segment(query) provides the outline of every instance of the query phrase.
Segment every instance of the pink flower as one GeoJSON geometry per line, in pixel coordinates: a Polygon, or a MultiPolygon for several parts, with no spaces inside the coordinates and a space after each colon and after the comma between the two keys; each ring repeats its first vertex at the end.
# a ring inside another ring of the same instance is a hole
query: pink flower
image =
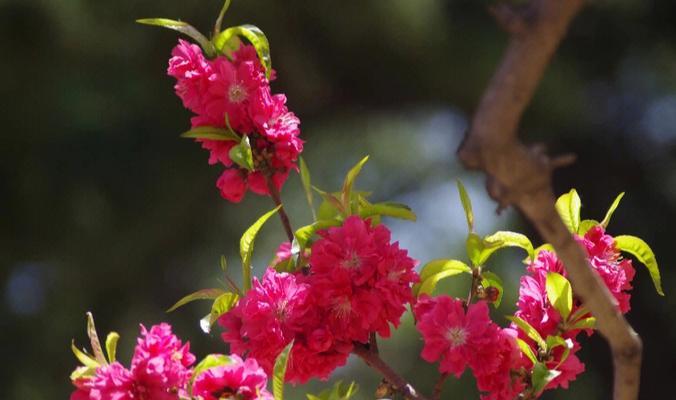
{"type": "Polygon", "coordinates": [[[397,326],[406,304],[412,301],[411,285],[419,280],[414,270],[416,262],[407,256],[407,252],[398,248],[398,243],[391,243],[390,231],[383,225],[371,226],[370,221],[353,216],[346,219],[342,226],[333,228],[320,232],[321,238],[313,244],[310,257],[311,273],[308,279],[319,307],[326,312],[326,319],[331,331],[341,340],[367,342],[370,332],[377,332],[384,336],[389,336],[390,331],[389,324],[397,326]]]}
{"type": "Polygon", "coordinates": [[[294,339],[298,331],[313,318],[312,311],[308,302],[309,288],[306,284],[298,282],[295,275],[284,273],[278,273],[273,269],[268,269],[261,280],[254,279],[253,287],[238,303],[236,307],[221,317],[219,322],[226,329],[222,336],[223,340],[231,345],[231,351],[236,354],[245,354],[256,359],[267,373],[271,373],[276,358],[286,345],[294,339]]]}
{"type": "Polygon", "coordinates": [[[417,320],[417,328],[421,333],[424,341],[424,345],[421,355],[423,359],[429,362],[440,361],[440,372],[454,374],[457,378],[461,375],[468,364],[480,369],[493,370],[498,362],[482,356],[481,352],[497,342],[498,336],[498,327],[492,323],[488,315],[488,307],[483,301],[470,305],[466,314],[461,300],[445,296],[430,297],[423,294],[414,308],[414,314],[417,320]]]}
{"type": "MultiPolygon", "coordinates": [[[[539,273],[534,276],[522,276],[520,280],[519,297],[517,303],[517,310],[514,315],[524,320],[532,326],[544,337],[558,334],[557,330],[562,320],[560,315],[550,303],[547,296],[546,289],[546,277],[545,273],[539,273]]],[[[529,340],[525,334],[521,334],[523,340],[529,340]]],[[[539,256],[538,261],[543,256],[539,256]]]]}
{"type": "Polygon", "coordinates": [[[244,196],[247,188],[247,184],[245,180],[246,175],[241,169],[226,169],[217,180],[216,185],[220,191],[221,197],[234,203],[240,202],[244,196]]]}
{"type": "Polygon", "coordinates": [[[183,40],[179,40],[179,43],[172,52],[172,57],[169,61],[168,74],[178,80],[175,86],[176,92],[183,102],[184,106],[191,111],[197,114],[201,114],[205,112],[205,97],[210,85],[209,81],[213,73],[211,65],[198,46],[183,40]]]}
{"type": "Polygon", "coordinates": [[[579,359],[575,353],[580,349],[579,344],[575,343],[575,345],[568,356],[562,364],[560,361],[564,351],[563,347],[557,347],[552,352],[552,360],[546,363],[547,367],[550,369],[555,369],[562,373],[551,381],[546,388],[548,390],[560,387],[566,389],[569,387],[569,383],[575,380],[585,369],[585,365],[579,359]]]}
{"type": "Polygon", "coordinates": [[[142,324],[141,329],[141,336],[138,341],[132,360],[131,372],[133,376],[136,390],[139,395],[144,393],[152,399],[163,400],[173,400],[177,398],[177,393],[185,388],[192,372],[189,367],[195,362],[195,356],[189,352],[189,343],[184,344],[172,333],[170,325],[164,323],[153,326],[148,331],[142,324]]]}
{"type": "MultiPolygon", "coordinates": [[[[133,374],[118,362],[97,368],[95,377],[78,379],[74,383],[78,389],[71,395],[71,400],[135,400],[140,398],[137,395],[133,374]]],[[[173,399],[177,399],[176,395],[173,399]]]]}
{"type": "Polygon", "coordinates": [[[346,364],[348,358],[353,347],[351,343],[338,341],[333,338],[331,332],[325,328],[318,328],[313,330],[309,330],[304,334],[298,336],[291,352],[287,369],[286,379],[290,382],[299,384],[303,384],[312,378],[318,378],[322,380],[327,380],[332,372],[337,368],[346,364]]]}
{"type": "Polygon", "coordinates": [[[520,349],[516,345],[517,332],[511,329],[500,329],[496,340],[490,345],[480,350],[482,353],[487,354],[494,358],[494,361],[481,363],[477,364],[472,367],[477,383],[478,390],[483,393],[481,397],[482,400],[512,400],[517,398],[518,394],[522,393],[526,387],[525,383],[518,373],[521,368],[525,366],[522,358],[520,349]]]}
{"type": "Polygon", "coordinates": [[[267,376],[263,370],[253,358],[249,358],[245,361],[235,355],[231,355],[229,364],[210,368],[196,377],[193,388],[193,395],[202,400],[217,400],[225,398],[233,398],[244,400],[273,400],[273,396],[266,390],[267,380],[267,376]]]}

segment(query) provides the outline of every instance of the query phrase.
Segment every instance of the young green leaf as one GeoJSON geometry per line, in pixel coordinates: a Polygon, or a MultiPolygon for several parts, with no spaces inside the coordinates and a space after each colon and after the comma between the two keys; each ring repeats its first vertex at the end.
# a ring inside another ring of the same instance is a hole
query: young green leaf
{"type": "Polygon", "coordinates": [[[579,235],[583,235],[587,233],[590,229],[600,224],[598,221],[591,219],[586,219],[581,221],[578,229],[578,233],[579,235]]]}
{"type": "Polygon", "coordinates": [[[358,385],[354,382],[352,382],[348,385],[339,380],[340,381],[335,382],[332,388],[327,389],[323,390],[319,395],[306,394],[308,400],[348,400],[355,396],[358,391],[358,385]]]}
{"type": "Polygon", "coordinates": [[[214,324],[218,319],[221,316],[229,311],[236,306],[239,296],[234,293],[228,292],[221,295],[217,298],[214,301],[210,312],[209,321],[210,326],[214,324]]]}
{"type": "Polygon", "coordinates": [[[563,275],[553,272],[548,272],[546,278],[546,290],[549,301],[552,305],[559,313],[565,322],[568,318],[572,310],[572,289],[570,283],[563,275]]]}
{"type": "Polygon", "coordinates": [[[273,392],[274,400],[283,400],[283,395],[285,378],[287,367],[289,355],[291,350],[293,346],[293,341],[291,341],[276,358],[273,370],[273,392]]]}
{"type": "Polygon", "coordinates": [[[465,187],[462,182],[458,179],[457,181],[456,179],[457,187],[465,214],[467,222],[469,232],[473,232],[474,219],[471,201],[465,187]]]}
{"type": "Polygon", "coordinates": [[[243,136],[239,144],[231,148],[229,152],[229,156],[232,161],[241,167],[249,171],[253,171],[254,167],[252,150],[248,136],[243,136]]]}
{"type": "Polygon", "coordinates": [[[228,356],[220,354],[211,354],[206,356],[203,360],[198,363],[193,372],[191,378],[191,383],[201,374],[209,369],[220,366],[225,365],[231,364],[232,362],[231,358],[228,356]]]}
{"type": "Polygon", "coordinates": [[[499,231],[491,235],[484,237],[484,248],[480,254],[478,266],[485,264],[488,259],[495,251],[508,247],[518,247],[523,249],[527,252],[530,259],[534,260],[534,250],[531,241],[524,235],[519,233],[507,231],[499,231]]]}
{"type": "Polygon", "coordinates": [[[234,141],[239,142],[242,138],[235,133],[230,129],[226,129],[207,126],[200,127],[196,127],[192,129],[181,134],[180,137],[185,138],[200,139],[204,139],[220,141],[234,141]]]}
{"type": "Polygon", "coordinates": [[[280,205],[262,216],[251,226],[244,233],[240,240],[240,255],[242,260],[243,276],[243,286],[246,293],[251,287],[251,259],[253,254],[254,244],[256,238],[261,228],[281,207],[280,205]]]}
{"type": "Polygon", "coordinates": [[[559,197],[556,202],[555,207],[564,223],[572,233],[578,233],[580,221],[580,215],[581,203],[580,198],[575,189],[571,189],[571,191],[559,197]]]}
{"type": "Polygon", "coordinates": [[[313,221],[317,221],[317,218],[313,203],[314,203],[314,194],[312,189],[310,172],[308,167],[304,159],[300,156],[299,161],[300,175],[302,184],[304,189],[307,201],[311,211],[313,217],[313,221]]]}
{"type": "Polygon", "coordinates": [[[334,219],[328,220],[319,220],[309,225],[304,226],[296,230],[295,237],[299,244],[300,248],[305,248],[308,242],[318,231],[332,227],[341,225],[341,221],[334,219]]]}
{"type": "Polygon", "coordinates": [[[243,37],[253,45],[260,61],[265,70],[266,76],[269,80],[272,71],[270,51],[269,41],[263,32],[257,26],[247,24],[245,25],[237,26],[228,28],[214,37],[214,45],[217,50],[222,53],[226,46],[233,37],[243,37]]]}
{"type": "Polygon", "coordinates": [[[572,330],[581,329],[595,329],[596,321],[597,320],[593,317],[587,317],[574,322],[574,323],[568,328],[572,330]]]}
{"type": "Polygon", "coordinates": [[[181,307],[191,302],[198,300],[216,299],[219,296],[225,293],[225,291],[221,289],[217,288],[212,288],[208,289],[202,289],[186,296],[182,298],[166,311],[168,312],[172,312],[181,307]]]}
{"type": "Polygon", "coordinates": [[[533,369],[531,378],[534,392],[537,394],[541,393],[544,389],[550,382],[561,374],[561,372],[556,370],[549,370],[544,363],[536,363],[533,369]]]}
{"type": "Polygon", "coordinates": [[[86,367],[92,368],[96,369],[102,365],[92,357],[80,350],[75,346],[75,341],[73,340],[71,344],[71,349],[76,358],[86,367]]]}
{"type": "Polygon", "coordinates": [[[466,242],[466,249],[468,257],[474,267],[481,265],[482,255],[485,250],[485,246],[484,241],[476,234],[471,231],[468,235],[466,242]]]}
{"type": "Polygon", "coordinates": [[[500,277],[496,274],[492,272],[488,271],[483,271],[481,275],[482,279],[481,284],[484,288],[486,290],[491,287],[496,289],[498,291],[496,299],[492,303],[495,308],[497,308],[500,306],[503,295],[503,283],[500,277]]]}
{"type": "Polygon", "coordinates": [[[564,347],[563,352],[560,357],[559,361],[556,367],[557,368],[562,364],[563,364],[568,357],[574,345],[571,339],[565,339],[560,336],[548,336],[546,340],[547,348],[550,353],[554,348],[559,347],[564,347]]]}
{"type": "Polygon", "coordinates": [[[363,218],[369,218],[375,216],[385,216],[412,221],[416,221],[416,215],[408,206],[403,204],[390,202],[381,202],[383,203],[368,204],[360,208],[359,215],[363,218]]]}
{"type": "Polygon", "coordinates": [[[71,373],[70,378],[73,382],[82,378],[87,378],[94,377],[96,374],[96,368],[89,367],[85,366],[82,366],[78,367],[71,373]]]}
{"type": "Polygon", "coordinates": [[[413,289],[416,296],[423,294],[432,294],[434,291],[439,281],[445,278],[464,273],[471,274],[472,270],[469,266],[462,262],[457,260],[434,260],[424,266],[421,272],[420,284],[416,284],[413,289]]]}
{"type": "Polygon", "coordinates": [[[116,360],[116,351],[118,342],[120,337],[118,333],[114,332],[110,332],[107,336],[105,344],[109,363],[114,363],[116,360]]]}
{"type": "Polygon", "coordinates": [[[537,330],[533,327],[526,321],[516,316],[507,316],[506,318],[512,322],[524,332],[529,337],[537,343],[540,349],[546,351],[547,349],[546,343],[537,330]]]}
{"type": "Polygon", "coordinates": [[[157,26],[177,31],[190,37],[199,43],[207,56],[212,57],[216,55],[216,50],[210,40],[205,37],[205,36],[192,26],[184,22],[163,18],[149,18],[145,19],[140,19],[135,22],[146,25],[157,26]]]}
{"type": "Polygon", "coordinates": [[[108,364],[105,358],[96,329],[92,313],[90,312],[86,312],[87,320],[87,331],[93,353],[97,362],[102,365],[106,365],[108,364]]]}
{"type": "Polygon", "coordinates": [[[625,194],[624,192],[621,192],[615,199],[608,210],[604,218],[601,222],[600,224],[605,228],[607,227],[613,214],[619,205],[620,201],[621,201],[625,194]]]}
{"type": "Polygon", "coordinates": [[[658,266],[654,253],[648,244],[638,237],[627,235],[622,235],[614,237],[617,248],[634,256],[647,267],[655,287],[658,294],[664,297],[664,293],[661,284],[660,272],[658,266]]]}
{"type": "Polygon", "coordinates": [[[320,189],[313,185],[313,190],[317,192],[323,198],[323,202],[320,205],[318,213],[318,220],[326,220],[342,218],[346,215],[346,211],[343,205],[340,200],[336,197],[337,193],[335,194],[326,192],[320,189]]]}
{"type": "Polygon", "coordinates": [[[526,355],[529,360],[534,364],[538,363],[537,362],[537,358],[531,347],[523,340],[519,338],[516,338],[517,344],[520,349],[524,355],[526,355]]]}
{"type": "Polygon", "coordinates": [[[352,168],[348,172],[346,176],[343,184],[342,193],[342,204],[346,212],[351,216],[351,207],[352,191],[355,181],[361,170],[370,157],[368,155],[362,159],[352,168]]]}

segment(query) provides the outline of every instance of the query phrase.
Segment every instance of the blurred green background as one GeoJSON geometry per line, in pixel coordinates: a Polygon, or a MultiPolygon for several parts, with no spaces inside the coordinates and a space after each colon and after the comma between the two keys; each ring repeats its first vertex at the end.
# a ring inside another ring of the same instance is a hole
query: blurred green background
{"type": "MultiPolygon", "coordinates": [[[[81,345],[86,344],[84,312],[94,311],[100,332],[120,331],[122,358],[128,360],[140,323],[171,322],[180,336],[190,340],[197,355],[225,350],[217,335],[202,335],[197,322],[209,309],[203,302],[168,315],[163,311],[181,296],[199,288],[218,285],[220,254],[227,255],[235,275],[238,271],[237,240],[245,228],[272,205],[268,199],[249,194],[243,204],[233,206],[220,199],[214,184],[220,169],[206,165],[207,153],[177,135],[189,126],[189,116],[173,93],[173,81],[164,74],[176,34],[135,24],[134,19],[144,17],[182,18],[208,32],[221,4],[219,0],[180,1],[0,0],[0,120],[3,132],[0,148],[0,330],[1,337],[0,397],[19,400],[65,399],[71,391],[68,376],[77,363],[68,348],[73,337],[81,345]]],[[[497,216],[483,188],[483,175],[463,172],[454,155],[474,106],[501,55],[506,39],[485,11],[486,1],[467,0],[311,1],[235,0],[225,24],[255,23],[268,34],[278,79],[273,88],[288,95],[290,107],[301,117],[306,157],[317,186],[336,190],[346,170],[366,153],[372,156],[357,186],[374,192],[374,199],[405,201],[419,214],[418,224],[390,221],[394,236],[417,260],[464,256],[465,225],[453,181],[463,178],[474,201],[480,234],[506,228],[533,233],[513,210],[497,216]]],[[[652,244],[661,266],[666,297],[658,297],[644,268],[639,265],[629,319],[646,343],[640,398],[669,398],[676,364],[676,305],[673,243],[676,230],[676,4],[672,0],[594,1],[575,21],[523,121],[522,130],[528,140],[546,142],[553,153],[574,152],[580,157],[576,164],[555,174],[557,194],[575,187],[581,192],[586,218],[600,218],[618,191],[628,192],[610,227],[610,234],[635,234],[652,244]]],[[[585,341],[581,355],[589,370],[566,391],[547,393],[543,398],[609,399],[612,371],[607,344],[597,335],[585,341]]],[[[419,359],[420,341],[407,316],[403,328],[382,345],[385,359],[420,388],[430,389],[436,370],[419,359]]],[[[508,250],[492,261],[491,267],[507,281],[505,301],[494,317],[513,312],[522,253],[508,250]]],[[[257,247],[255,265],[261,272],[284,235],[276,219],[265,228],[257,247]]],[[[295,174],[282,192],[296,227],[311,221],[295,174]]],[[[371,399],[379,377],[353,360],[334,376],[357,379],[361,385],[360,399],[371,399]]],[[[448,380],[446,398],[479,398],[468,373],[460,381],[448,380]]],[[[465,294],[467,282],[460,281],[441,288],[455,295],[465,294]]],[[[294,399],[323,385],[315,383],[288,396],[294,399]]]]}

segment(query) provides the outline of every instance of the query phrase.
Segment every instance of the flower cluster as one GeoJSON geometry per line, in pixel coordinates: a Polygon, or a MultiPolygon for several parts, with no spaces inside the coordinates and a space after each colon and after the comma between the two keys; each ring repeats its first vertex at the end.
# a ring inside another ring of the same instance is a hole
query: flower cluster
{"type": "Polygon", "coordinates": [[[178,399],[179,394],[184,394],[192,372],[190,367],[195,361],[194,355],[189,352],[189,343],[184,344],[173,334],[169,325],[165,323],[151,327],[150,331],[141,325],[141,334],[135,349],[130,369],[125,368],[121,363],[115,362],[98,367],[94,376],[84,377],[75,380],[76,391],[71,395],[71,400],[139,400],[143,399],[172,400],[178,399]]]}
{"type": "MultiPolygon", "coordinates": [[[[258,194],[267,195],[272,184],[279,190],[288,176],[290,170],[297,168],[295,164],[303,148],[303,142],[299,137],[299,120],[286,106],[286,97],[282,94],[272,94],[269,80],[253,46],[243,44],[232,55],[232,60],[225,56],[207,59],[197,45],[181,40],[174,49],[169,63],[168,74],[177,80],[175,89],[184,106],[196,115],[191,120],[192,128],[211,127],[232,129],[248,141],[252,152],[253,169],[244,168],[231,158],[230,151],[239,144],[233,140],[196,139],[210,152],[209,164],[221,164],[225,169],[216,182],[223,198],[233,202],[241,201],[247,189],[258,194]]],[[[274,80],[274,70],[270,76],[274,80]]]]}
{"type": "MultiPolygon", "coordinates": [[[[568,272],[555,254],[546,250],[540,252],[537,257],[527,268],[529,274],[521,277],[519,295],[515,316],[519,317],[534,327],[543,338],[550,336],[561,336],[572,341],[572,346],[567,355],[561,347],[553,351],[546,365],[556,369],[562,373],[548,384],[547,389],[559,387],[567,388],[572,381],[586,368],[575,354],[581,347],[575,337],[583,330],[574,327],[574,321],[564,321],[560,314],[550,302],[546,290],[546,277],[548,272],[556,272],[566,277],[568,272]],[[566,359],[562,360],[565,353],[566,359]]],[[[612,236],[606,234],[602,225],[593,226],[584,236],[576,236],[576,240],[585,248],[591,266],[599,275],[614,297],[621,312],[625,313],[629,311],[630,289],[635,272],[630,259],[622,259],[612,236]]],[[[574,299],[571,313],[578,321],[590,316],[587,312],[580,313],[581,301],[574,299]]],[[[520,338],[536,349],[536,345],[525,333],[520,332],[520,338]]],[[[587,329],[588,334],[594,332],[587,329]]]]}
{"type": "Polygon", "coordinates": [[[414,312],[417,322],[417,326],[424,340],[424,347],[421,354],[422,358],[429,362],[440,362],[440,372],[459,377],[468,366],[476,377],[478,389],[483,393],[482,399],[513,399],[524,390],[525,386],[522,380],[516,378],[523,364],[515,339],[517,333],[511,329],[502,329],[490,320],[487,303],[482,301],[470,305],[465,312],[464,301],[446,296],[431,297],[423,294],[414,307],[414,312]]]}
{"type": "Polygon", "coordinates": [[[353,216],[346,219],[342,226],[319,232],[321,237],[310,248],[309,270],[293,273],[281,273],[269,268],[261,281],[255,280],[253,287],[235,308],[221,317],[220,323],[225,329],[223,339],[231,345],[231,351],[238,354],[246,353],[258,360],[266,371],[270,371],[276,357],[288,343],[293,342],[286,378],[292,382],[302,383],[314,377],[326,379],[335,368],[344,364],[355,342],[368,343],[370,335],[376,332],[385,337],[390,336],[390,324],[397,326],[407,303],[412,302],[411,285],[419,280],[414,268],[416,263],[396,243],[392,243],[389,230],[383,225],[372,226],[370,221],[353,216]]]}
{"type": "Polygon", "coordinates": [[[141,335],[138,339],[130,369],[115,361],[101,365],[90,374],[83,374],[72,381],[76,389],[71,396],[71,400],[175,400],[191,398],[197,400],[218,400],[224,398],[235,398],[243,400],[273,400],[273,396],[266,390],[267,376],[254,359],[243,360],[236,355],[225,357],[228,361],[208,368],[195,377],[192,366],[195,362],[195,356],[189,352],[189,343],[183,344],[172,332],[170,325],[164,323],[153,326],[149,331],[141,325],[141,335]]]}

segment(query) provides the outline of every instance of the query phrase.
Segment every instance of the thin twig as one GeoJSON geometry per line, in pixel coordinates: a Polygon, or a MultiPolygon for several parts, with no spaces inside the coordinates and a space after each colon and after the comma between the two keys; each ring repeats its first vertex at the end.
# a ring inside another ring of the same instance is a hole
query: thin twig
{"type": "Polygon", "coordinates": [[[518,126],[523,112],[532,99],[535,89],[574,16],[582,9],[585,0],[531,0],[524,15],[524,30],[512,35],[501,63],[484,93],[472,120],[471,127],[457,153],[466,168],[483,170],[487,176],[487,190],[502,208],[512,203],[532,222],[542,237],[553,246],[568,271],[574,292],[596,318],[598,329],[609,343],[612,351],[615,373],[614,400],[634,400],[638,398],[642,345],[640,339],[614,304],[612,296],[598,275],[591,269],[584,251],[575,241],[559,217],[554,207],[555,200],[551,186],[551,173],[555,167],[569,163],[570,157],[552,160],[540,149],[526,147],[518,141],[518,126]]]}
{"type": "Polygon", "coordinates": [[[417,392],[410,383],[400,376],[386,363],[366,345],[359,343],[355,343],[353,353],[360,357],[369,366],[380,372],[383,376],[389,382],[408,400],[429,400],[425,396],[417,392]]]}
{"type": "Polygon", "coordinates": [[[281,196],[279,191],[277,187],[274,183],[272,178],[270,175],[266,175],[266,181],[270,195],[275,205],[280,207],[278,212],[283,226],[289,242],[293,242],[294,236],[293,229],[292,229],[288,215],[287,215],[281,200],[281,196]]]}
{"type": "Polygon", "coordinates": [[[432,400],[440,400],[444,384],[449,375],[449,374],[445,373],[441,373],[434,387],[433,396],[432,395],[432,400]]]}

